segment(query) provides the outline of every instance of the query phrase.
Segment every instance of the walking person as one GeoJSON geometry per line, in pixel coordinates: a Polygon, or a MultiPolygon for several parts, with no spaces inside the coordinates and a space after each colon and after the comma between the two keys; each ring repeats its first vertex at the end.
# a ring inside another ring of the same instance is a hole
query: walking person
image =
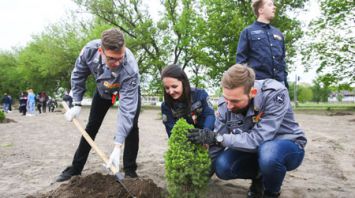
{"type": "Polygon", "coordinates": [[[30,89],[28,90],[27,103],[28,112],[27,115],[30,116],[34,116],[35,114],[35,113],[36,97],[32,89],[30,89]]]}
{"type": "Polygon", "coordinates": [[[19,112],[22,113],[23,116],[25,116],[27,111],[27,93],[25,92],[21,92],[19,99],[19,112]]]}
{"type": "MultiPolygon", "coordinates": [[[[115,166],[119,171],[121,150],[124,143],[123,160],[123,168],[126,177],[138,177],[136,172],[137,166],[136,160],[138,152],[139,140],[138,120],[140,109],[141,100],[140,93],[138,65],[132,52],[125,46],[125,42],[123,34],[119,29],[113,28],[104,31],[101,36],[101,39],[91,41],[83,48],[75,64],[71,77],[71,91],[73,95],[73,101],[74,107],[65,113],[65,117],[69,121],[78,116],[81,110],[81,102],[83,98],[85,89],[85,83],[88,75],[92,74],[96,81],[96,91],[93,97],[88,122],[85,129],[93,140],[94,139],[108,110],[115,102],[117,97],[120,100],[119,111],[114,139],[115,145],[109,159],[107,166],[115,166]]],[[[82,137],[73,159],[72,165],[66,168],[57,178],[57,182],[65,181],[76,175],[80,175],[86,162],[91,148],[84,138],[82,137]]]]}

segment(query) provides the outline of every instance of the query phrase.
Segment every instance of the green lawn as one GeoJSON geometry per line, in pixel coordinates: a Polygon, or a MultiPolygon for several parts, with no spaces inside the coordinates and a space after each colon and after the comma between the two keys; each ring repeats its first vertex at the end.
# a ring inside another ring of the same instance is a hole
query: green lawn
{"type": "Polygon", "coordinates": [[[335,110],[336,110],[355,111],[355,103],[322,103],[309,102],[305,103],[299,103],[297,107],[294,106],[294,103],[292,103],[293,108],[296,110],[335,110]]]}

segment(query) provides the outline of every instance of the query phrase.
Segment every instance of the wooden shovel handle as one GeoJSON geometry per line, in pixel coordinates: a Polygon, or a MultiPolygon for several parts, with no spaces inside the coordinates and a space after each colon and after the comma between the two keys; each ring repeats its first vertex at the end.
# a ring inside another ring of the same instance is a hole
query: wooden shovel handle
{"type": "MultiPolygon", "coordinates": [[[[81,125],[77,118],[74,117],[73,120],[73,122],[76,127],[80,132],[85,139],[94,150],[100,157],[104,162],[106,165],[108,161],[108,159],[104,153],[100,150],[92,139],[84,129],[81,125]]],[[[119,171],[115,168],[115,167],[111,165],[110,168],[110,169],[114,175],[115,174],[119,171]]],[[[68,105],[63,100],[62,105],[64,107],[65,111],[68,111],[69,109],[68,105]]]]}

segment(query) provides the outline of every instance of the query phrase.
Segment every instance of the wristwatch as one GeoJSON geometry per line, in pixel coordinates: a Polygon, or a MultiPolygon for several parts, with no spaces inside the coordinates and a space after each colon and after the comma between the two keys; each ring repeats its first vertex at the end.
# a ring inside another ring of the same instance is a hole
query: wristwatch
{"type": "Polygon", "coordinates": [[[222,134],[218,133],[217,132],[216,139],[217,143],[220,144],[222,143],[224,139],[222,134]]]}

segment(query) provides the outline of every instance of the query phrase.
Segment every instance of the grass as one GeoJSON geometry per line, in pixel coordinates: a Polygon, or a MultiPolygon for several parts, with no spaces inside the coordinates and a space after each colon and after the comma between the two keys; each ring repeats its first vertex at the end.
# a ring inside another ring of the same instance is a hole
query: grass
{"type": "Polygon", "coordinates": [[[296,108],[294,105],[294,103],[292,103],[293,108],[296,110],[325,110],[329,111],[334,110],[353,111],[355,111],[355,103],[319,103],[311,102],[308,102],[304,103],[299,103],[296,108]]]}

